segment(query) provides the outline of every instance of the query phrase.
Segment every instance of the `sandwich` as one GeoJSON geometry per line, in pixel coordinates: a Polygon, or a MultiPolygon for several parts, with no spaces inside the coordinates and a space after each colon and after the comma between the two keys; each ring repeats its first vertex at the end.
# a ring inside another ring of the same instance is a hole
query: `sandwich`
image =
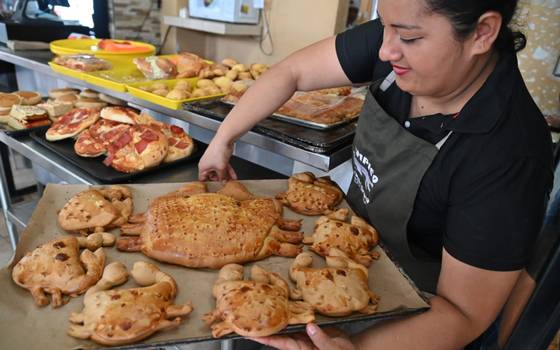
{"type": "Polygon", "coordinates": [[[39,107],[35,106],[21,105],[14,105],[11,110],[9,116],[8,125],[17,130],[25,129],[42,126],[49,125],[50,121],[47,112],[43,109],[39,107]]]}
{"type": "Polygon", "coordinates": [[[71,88],[66,87],[68,88],[61,88],[53,89],[49,91],[49,97],[53,99],[56,99],[64,95],[69,95],[67,94],[76,95],[81,92],[80,91],[79,89],[71,88]]]}
{"type": "Polygon", "coordinates": [[[45,110],[48,114],[49,118],[53,121],[57,120],[60,116],[66,113],[72,109],[73,105],[69,103],[60,102],[49,100],[49,101],[36,105],[45,110]]]}

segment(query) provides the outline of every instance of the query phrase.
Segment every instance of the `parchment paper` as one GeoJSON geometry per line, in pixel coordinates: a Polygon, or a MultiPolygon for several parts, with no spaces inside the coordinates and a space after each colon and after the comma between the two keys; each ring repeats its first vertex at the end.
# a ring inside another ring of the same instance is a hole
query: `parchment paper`
{"type": "MultiPolygon", "coordinates": [[[[13,282],[11,276],[11,267],[28,251],[65,233],[57,224],[57,211],[61,209],[67,200],[76,193],[88,189],[86,185],[61,185],[49,184],[46,189],[31,218],[27,228],[20,239],[12,265],[0,271],[0,348],[13,350],[18,349],[72,349],[79,348],[88,349],[101,347],[94,342],[75,339],[65,334],[69,325],[68,318],[71,312],[80,312],[83,307],[83,296],[72,298],[69,303],[55,310],[50,306],[40,308],[35,305],[30,293],[13,282]]],[[[140,253],[122,253],[112,247],[106,248],[107,262],[118,261],[124,262],[130,271],[135,261],[143,260],[153,262],[176,279],[179,289],[175,303],[184,303],[191,300],[195,309],[177,329],[157,333],[140,344],[129,346],[135,348],[160,346],[198,341],[212,340],[210,329],[199,319],[202,315],[214,308],[215,300],[210,293],[217,274],[217,270],[201,269],[197,270],[158,262],[147,257],[140,253]]],[[[369,283],[371,290],[380,296],[379,312],[371,316],[355,315],[343,318],[330,318],[317,315],[318,324],[345,323],[360,320],[393,317],[421,311],[429,307],[413,285],[387,256],[381,247],[376,247],[381,255],[380,259],[372,263],[370,268],[369,283]]],[[[145,211],[151,198],[173,191],[182,184],[148,184],[144,185],[126,185],[133,190],[135,213],[145,211]]],[[[259,181],[243,181],[250,191],[259,196],[272,196],[287,189],[287,180],[261,180],[259,181]]],[[[279,273],[289,282],[288,269],[293,259],[280,257],[271,257],[256,263],[267,269],[279,273]]],[[[303,218],[303,232],[311,235],[316,217],[306,217],[285,209],[284,218],[303,218]]],[[[137,286],[131,277],[126,284],[118,288],[128,288],[137,286]]],[[[317,256],[314,266],[324,266],[324,260],[317,256]]],[[[210,182],[209,187],[211,191],[217,190],[221,185],[210,182]]],[[[247,277],[250,270],[248,263],[244,269],[247,277]]],[[[290,327],[288,331],[295,331],[303,326],[290,327]]],[[[118,230],[113,231],[118,237],[118,230]]],[[[345,201],[342,206],[348,207],[345,201]]]]}

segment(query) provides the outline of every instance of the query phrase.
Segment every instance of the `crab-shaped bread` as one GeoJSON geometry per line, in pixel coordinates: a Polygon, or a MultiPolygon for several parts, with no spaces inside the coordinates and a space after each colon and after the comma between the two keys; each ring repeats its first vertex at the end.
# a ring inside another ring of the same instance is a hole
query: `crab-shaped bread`
{"type": "Polygon", "coordinates": [[[100,231],[117,227],[127,223],[133,209],[132,195],[129,189],[123,186],[113,185],[105,188],[97,189],[91,189],[77,193],[69,200],[59,212],[58,217],[58,222],[61,228],[69,232],[77,232],[85,234],[89,232],[100,231]]]}
{"type": "Polygon", "coordinates": [[[51,295],[53,308],[63,306],[69,299],[64,296],[75,297],[83,293],[97,282],[101,277],[106,257],[105,253],[101,246],[113,245],[116,237],[107,233],[96,233],[86,237],[64,236],[43,244],[27,254],[13,267],[12,276],[15,283],[31,292],[36,305],[41,306],[48,305],[50,301],[46,293],[51,295]],[[87,247],[80,255],[79,247],[87,247]]]}
{"type": "Polygon", "coordinates": [[[148,337],[158,331],[179,326],[183,320],[193,309],[190,304],[180,305],[173,304],[177,291],[176,281],[169,275],[159,270],[155,265],[145,262],[135,262],[131,273],[135,281],[143,287],[138,288],[107,290],[112,287],[125,283],[129,277],[125,266],[119,262],[113,262],[105,268],[102,279],[84,295],[84,309],[79,313],[72,313],[70,317],[71,324],[68,330],[68,335],[82,339],[90,339],[100,344],[112,346],[128,344],[139,341],[148,337]]]}
{"type": "Polygon", "coordinates": [[[305,302],[289,300],[290,292],[287,282],[279,275],[254,265],[251,271],[251,280],[243,280],[244,273],[243,266],[235,264],[228,264],[221,269],[212,291],[213,295],[216,299],[216,309],[204,315],[203,319],[212,329],[212,333],[215,338],[234,332],[242,336],[255,337],[272,335],[292,324],[304,324],[314,321],[315,317],[311,305],[305,302]]]}
{"type": "Polygon", "coordinates": [[[124,235],[138,235],[134,237],[121,237],[117,243],[117,249],[124,251],[142,251],[145,255],[160,261],[191,267],[219,268],[230,263],[241,263],[262,259],[272,255],[294,257],[301,252],[302,232],[296,232],[301,226],[300,222],[282,219],[282,205],[273,198],[255,198],[241,183],[230,181],[216,193],[208,193],[205,184],[197,182],[190,183],[173,193],[154,199],[144,215],[134,215],[131,219],[134,223],[122,226],[121,230],[124,235]]]}
{"type": "Polygon", "coordinates": [[[310,172],[303,172],[291,176],[288,181],[288,190],[277,195],[276,198],[282,201],[282,203],[294,211],[301,214],[310,216],[321,215],[331,211],[343,200],[343,193],[336,184],[327,177],[316,178],[314,174],[310,172]]]}
{"type": "Polygon", "coordinates": [[[368,270],[362,265],[357,263],[346,257],[344,253],[336,249],[331,249],[331,256],[326,257],[327,266],[322,268],[312,268],[313,259],[312,253],[306,252],[299,254],[291,265],[290,272],[290,277],[297,285],[297,289],[292,291],[292,298],[298,299],[300,298],[312,305],[315,311],[327,316],[339,317],[348,315],[356,311],[365,314],[373,314],[377,309],[378,297],[368,288],[368,270]]]}
{"type": "Polygon", "coordinates": [[[311,244],[311,250],[324,257],[330,255],[330,250],[334,248],[339,249],[350,258],[368,267],[372,260],[379,257],[378,253],[370,250],[379,243],[379,236],[377,231],[364,220],[357,216],[352,216],[349,224],[346,222],[349,212],[347,208],[342,208],[325,216],[318,218],[315,224],[315,228],[312,236],[307,236],[303,239],[305,244],[311,244]]]}

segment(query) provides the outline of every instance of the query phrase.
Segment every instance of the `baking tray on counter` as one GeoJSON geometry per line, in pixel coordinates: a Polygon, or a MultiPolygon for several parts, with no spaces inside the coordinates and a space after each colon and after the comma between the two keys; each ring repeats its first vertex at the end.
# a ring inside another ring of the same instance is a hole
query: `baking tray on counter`
{"type": "Polygon", "coordinates": [[[195,149],[191,156],[168,163],[161,163],[160,165],[134,173],[124,173],[116,170],[103,164],[103,156],[92,158],[81,157],[76,154],[74,150],[74,144],[75,140],[73,138],[52,142],[46,140],[45,135],[47,129],[32,132],[29,136],[35,141],[68,161],[93,177],[104,183],[126,183],[131,182],[145,174],[161,171],[179,165],[190,163],[198,160],[202,156],[207,145],[195,141],[195,149]]]}
{"type": "Polygon", "coordinates": [[[33,132],[46,132],[50,126],[51,125],[40,126],[31,128],[23,129],[15,129],[11,127],[6,124],[2,124],[1,126],[0,124],[0,131],[4,132],[8,135],[12,137],[16,138],[28,135],[33,132]]]}
{"type": "MultiPolygon", "coordinates": [[[[102,347],[92,341],[76,339],[66,335],[69,314],[79,312],[83,309],[83,296],[70,299],[69,303],[55,310],[50,305],[42,308],[37,307],[28,291],[16,285],[11,278],[11,267],[0,269],[0,282],[3,288],[0,298],[0,349],[33,349],[44,348],[46,343],[51,349],[89,349],[102,347]]],[[[210,329],[201,321],[201,316],[214,308],[215,300],[211,292],[219,270],[189,268],[157,262],[138,252],[130,253],[119,252],[113,247],[106,247],[107,263],[120,260],[130,270],[135,261],[150,261],[176,280],[178,288],[175,304],[183,304],[191,300],[194,310],[177,328],[159,332],[139,343],[118,347],[124,349],[154,348],[213,340],[210,329]]],[[[322,326],[352,323],[362,321],[375,321],[409,315],[427,310],[430,306],[415,286],[388,256],[379,245],[375,250],[381,256],[369,266],[369,284],[372,291],[380,297],[377,313],[370,315],[355,314],[337,318],[316,315],[316,322],[322,326]]],[[[66,185],[48,184],[17,246],[14,261],[18,261],[26,252],[65,233],[57,225],[57,212],[75,194],[90,187],[83,185],[66,185]]],[[[152,199],[175,190],[183,184],[144,184],[146,185],[128,185],[133,195],[134,213],[144,212],[152,199]]],[[[254,195],[269,197],[287,189],[287,180],[252,180],[243,182],[254,195]]],[[[278,273],[293,287],[288,274],[293,258],[271,257],[254,263],[270,271],[278,273]]],[[[317,217],[303,216],[286,209],[283,216],[290,219],[303,219],[303,232],[310,235],[317,217]]],[[[297,325],[286,328],[281,333],[302,331],[305,325],[297,325]]],[[[324,259],[314,255],[314,266],[324,266],[324,259]]],[[[116,288],[130,288],[138,285],[130,278],[127,283],[116,288]]],[[[216,183],[208,183],[209,191],[214,192],[223,185],[216,183]]],[[[244,267],[245,276],[249,275],[251,262],[244,267]]],[[[234,334],[219,339],[240,338],[234,334]]],[[[344,201],[340,207],[349,207],[344,201]]]]}
{"type": "MultiPolygon", "coordinates": [[[[252,130],[258,133],[274,138],[291,145],[316,153],[329,153],[343,146],[351,144],[354,136],[357,123],[355,120],[345,124],[329,130],[318,130],[277,120],[270,118],[266,118],[257,124],[252,130]]],[[[211,100],[185,104],[184,108],[189,111],[218,120],[223,120],[231,110],[234,107],[219,100],[211,100]]]]}
{"type": "MultiPolygon", "coordinates": [[[[289,115],[281,114],[276,112],[271,115],[270,118],[276,119],[297,125],[319,130],[329,130],[334,129],[346,124],[350,123],[354,121],[359,117],[359,113],[354,116],[345,119],[337,122],[328,124],[315,122],[312,121],[294,117],[289,115]]],[[[235,103],[225,100],[220,101],[233,107],[235,103]]]]}

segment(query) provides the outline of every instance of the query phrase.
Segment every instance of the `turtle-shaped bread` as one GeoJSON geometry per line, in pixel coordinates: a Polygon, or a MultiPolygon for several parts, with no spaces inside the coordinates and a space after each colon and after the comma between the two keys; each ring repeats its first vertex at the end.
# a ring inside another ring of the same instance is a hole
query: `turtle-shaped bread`
{"type": "Polygon", "coordinates": [[[255,337],[272,335],[292,324],[304,324],[314,321],[315,317],[311,305],[305,302],[289,300],[290,291],[287,282],[277,274],[254,265],[252,267],[250,280],[243,280],[244,271],[243,266],[236,264],[228,264],[221,269],[212,291],[213,295],[216,299],[216,309],[204,315],[203,319],[212,329],[212,335],[216,338],[234,332],[242,336],[255,337]]]}
{"type": "Polygon", "coordinates": [[[299,254],[295,259],[290,268],[290,277],[297,285],[297,289],[292,291],[292,297],[296,299],[302,299],[312,305],[315,311],[327,316],[339,317],[349,315],[356,311],[365,314],[373,314],[377,309],[378,299],[368,286],[368,270],[364,266],[353,261],[338,249],[331,249],[331,255],[326,257],[326,267],[318,268],[312,268],[313,260],[312,253],[306,252],[299,254]]]}
{"type": "Polygon", "coordinates": [[[127,223],[133,209],[132,194],[128,188],[123,186],[115,185],[97,189],[92,188],[78,193],[69,200],[59,212],[58,217],[58,222],[61,228],[69,232],[76,232],[86,234],[90,232],[102,231],[123,225],[127,223]]]}
{"type": "Polygon", "coordinates": [[[379,236],[377,231],[363,219],[357,216],[352,216],[349,224],[346,221],[350,211],[346,208],[342,208],[325,216],[318,218],[315,224],[315,228],[312,236],[307,236],[303,239],[305,244],[312,244],[310,249],[320,255],[325,257],[330,255],[330,250],[334,248],[339,249],[350,258],[366,266],[370,264],[373,259],[377,259],[379,256],[377,252],[372,252],[371,249],[377,245],[379,241],[379,236]]]}
{"type": "Polygon", "coordinates": [[[294,211],[301,214],[312,216],[325,214],[333,210],[343,200],[343,193],[336,184],[327,177],[316,178],[314,174],[310,172],[304,172],[292,175],[288,181],[288,191],[277,194],[276,198],[282,201],[282,203],[294,211]]]}
{"type": "Polygon", "coordinates": [[[242,263],[262,259],[272,255],[294,257],[301,252],[302,232],[294,232],[301,227],[300,222],[282,219],[282,205],[274,198],[255,198],[240,182],[230,181],[216,193],[208,193],[205,184],[197,182],[190,183],[175,192],[154,199],[144,215],[134,215],[131,219],[134,223],[122,226],[121,230],[124,235],[138,235],[134,237],[121,237],[117,242],[117,249],[124,251],[141,251],[146,255],[159,261],[197,268],[220,268],[229,263],[242,263]]]}
{"type": "Polygon", "coordinates": [[[114,244],[116,237],[107,233],[96,233],[86,237],[63,236],[41,245],[31,252],[27,253],[13,268],[12,277],[15,283],[30,291],[36,304],[41,307],[49,304],[49,299],[46,294],[50,294],[52,299],[52,305],[55,309],[65,304],[69,299],[63,296],[76,297],[83,293],[97,282],[101,277],[106,257],[104,250],[100,247],[114,244]],[[80,255],[79,247],[87,247],[80,255]]]}
{"type": "Polygon", "coordinates": [[[136,262],[131,272],[134,279],[138,284],[145,287],[126,289],[108,289],[126,282],[128,278],[128,273],[125,266],[119,262],[113,262],[105,268],[102,279],[84,295],[84,309],[79,313],[72,313],[70,317],[71,324],[68,330],[70,336],[82,339],[90,339],[100,344],[112,346],[128,344],[142,340],[159,331],[176,327],[180,325],[184,316],[188,315],[193,309],[190,303],[183,305],[172,304],[177,294],[177,286],[175,280],[169,275],[159,270],[158,266],[145,262],[136,262]]]}

